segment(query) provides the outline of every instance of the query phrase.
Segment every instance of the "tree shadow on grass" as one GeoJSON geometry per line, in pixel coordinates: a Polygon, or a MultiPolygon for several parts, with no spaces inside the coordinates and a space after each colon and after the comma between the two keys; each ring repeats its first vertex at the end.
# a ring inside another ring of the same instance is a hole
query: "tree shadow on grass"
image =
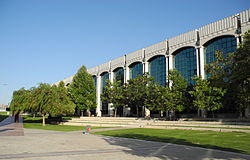
{"type": "MultiPolygon", "coordinates": [[[[50,118],[46,118],[45,120],[46,124],[60,124],[61,122],[65,122],[69,119],[67,119],[60,117],[52,117],[50,118]]],[[[27,118],[24,117],[24,123],[42,123],[42,117],[32,118],[29,117],[27,118]]]]}
{"type": "Polygon", "coordinates": [[[103,137],[103,139],[112,145],[121,146],[127,148],[123,151],[129,154],[145,157],[156,157],[161,159],[178,160],[185,160],[185,159],[189,160],[214,159],[224,159],[229,160],[237,158],[244,160],[250,159],[250,155],[243,155],[237,153],[242,153],[242,151],[230,148],[226,148],[210,145],[204,145],[194,144],[183,139],[169,138],[161,138],[154,136],[148,136],[137,134],[121,134],[117,137],[113,137],[107,136],[103,137]],[[214,149],[223,150],[223,151],[212,150],[214,149]],[[128,137],[126,138],[117,138],[119,137],[128,137]],[[222,152],[224,151],[231,151],[229,152],[222,152]],[[231,152],[238,152],[236,153],[229,153],[231,152]],[[142,140],[136,140],[140,138],[142,140]],[[165,142],[163,143],[157,143],[159,142],[165,142]],[[205,148],[211,148],[209,149],[203,149],[205,148]],[[146,140],[148,141],[141,141],[146,140]],[[151,142],[156,141],[158,142],[151,142]]]}

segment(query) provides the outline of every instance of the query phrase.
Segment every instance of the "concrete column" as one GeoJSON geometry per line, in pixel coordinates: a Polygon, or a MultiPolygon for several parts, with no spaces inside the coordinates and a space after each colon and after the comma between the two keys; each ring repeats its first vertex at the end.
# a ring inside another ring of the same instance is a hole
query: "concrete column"
{"type": "Polygon", "coordinates": [[[197,70],[197,76],[200,76],[200,52],[198,46],[197,48],[195,48],[196,52],[196,56],[197,70]]]}
{"type": "MultiPolygon", "coordinates": [[[[167,80],[168,78],[168,73],[169,71],[174,69],[174,60],[172,55],[169,55],[167,61],[167,67],[168,65],[167,70],[168,68],[167,73],[167,80]]],[[[169,85],[170,88],[172,86],[172,82],[170,80],[169,85]]]]}
{"type": "Polygon", "coordinates": [[[166,65],[166,85],[168,85],[168,76],[167,78],[168,74],[168,68],[169,70],[168,63],[168,56],[166,54],[165,57],[166,61],[165,59],[166,65]]]}
{"type": "Polygon", "coordinates": [[[199,48],[199,52],[200,66],[200,74],[202,75],[200,75],[204,80],[205,78],[205,58],[204,47],[202,46],[200,47],[199,48]]]}
{"type": "Polygon", "coordinates": [[[143,73],[145,73],[149,72],[149,62],[144,62],[143,65],[143,73]]]}
{"type": "Polygon", "coordinates": [[[241,36],[239,34],[237,37],[236,35],[237,47],[238,48],[242,42],[241,36]]]}
{"type": "MultiPolygon", "coordinates": [[[[125,71],[124,75],[125,73],[124,79],[124,83],[127,83],[129,79],[129,67],[126,65],[124,68],[124,73],[125,71]]],[[[130,108],[124,106],[123,109],[123,115],[125,116],[129,116],[130,114],[130,108]]]]}
{"type": "Polygon", "coordinates": [[[114,72],[110,71],[112,72],[109,72],[109,79],[111,82],[111,84],[114,80],[114,72]]]}
{"type": "Polygon", "coordinates": [[[168,57],[169,59],[169,70],[175,69],[174,68],[174,60],[173,55],[169,55],[168,57]]]}
{"type": "Polygon", "coordinates": [[[125,68],[125,82],[126,84],[129,79],[130,79],[129,74],[129,67],[127,65],[125,68]]]}
{"type": "Polygon", "coordinates": [[[97,85],[96,87],[97,91],[96,89],[97,97],[97,103],[96,114],[99,118],[101,115],[101,76],[99,75],[97,75],[97,85]]]}
{"type": "MultiPolygon", "coordinates": [[[[113,104],[111,103],[109,103],[108,106],[108,115],[110,116],[114,116],[114,115],[113,106],[112,108],[113,104]]],[[[114,80],[114,72],[110,71],[112,72],[109,72],[109,79],[112,84],[114,80]]]]}
{"type": "MultiPolygon", "coordinates": [[[[148,73],[149,71],[149,62],[144,62],[143,65],[143,73],[148,73]]],[[[150,110],[145,107],[144,108],[144,113],[145,117],[150,117],[150,110]]]]}

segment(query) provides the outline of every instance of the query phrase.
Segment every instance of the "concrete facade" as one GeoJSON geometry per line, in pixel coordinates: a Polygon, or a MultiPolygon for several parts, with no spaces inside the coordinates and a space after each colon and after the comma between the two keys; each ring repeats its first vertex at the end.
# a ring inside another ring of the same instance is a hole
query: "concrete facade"
{"type": "MultiPolygon", "coordinates": [[[[165,56],[166,60],[166,72],[174,68],[174,60],[175,52],[182,49],[187,47],[191,47],[195,48],[196,52],[197,70],[197,74],[205,78],[205,73],[204,69],[205,61],[205,57],[204,52],[205,48],[205,44],[219,37],[228,36],[234,36],[237,40],[238,45],[242,40],[241,36],[248,30],[250,29],[250,9],[242,12],[201,27],[197,29],[160,42],[125,55],[90,69],[87,71],[92,75],[97,77],[97,101],[96,116],[102,116],[101,109],[102,108],[100,95],[101,93],[101,74],[108,71],[111,82],[113,79],[113,74],[115,69],[120,68],[124,68],[124,82],[129,81],[130,66],[135,63],[143,63],[143,73],[148,72],[149,68],[149,60],[154,57],[159,56],[165,56]]],[[[72,81],[72,76],[64,80],[66,85],[72,81]]],[[[126,114],[130,111],[123,109],[124,113],[126,114]]],[[[146,110],[146,115],[150,114],[148,110],[146,110]]],[[[113,110],[110,106],[108,110],[113,110]]]]}

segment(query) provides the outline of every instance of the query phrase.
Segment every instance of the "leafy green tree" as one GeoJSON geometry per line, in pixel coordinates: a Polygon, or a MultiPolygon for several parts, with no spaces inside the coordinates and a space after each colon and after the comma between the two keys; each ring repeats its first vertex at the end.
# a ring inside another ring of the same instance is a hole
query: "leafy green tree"
{"type": "Polygon", "coordinates": [[[169,87],[169,88],[164,89],[167,90],[163,93],[165,93],[164,98],[165,96],[165,111],[170,111],[172,112],[171,119],[173,117],[175,120],[175,112],[184,110],[187,99],[186,98],[187,86],[187,82],[181,75],[177,70],[170,70],[168,75],[169,87]]]}
{"type": "Polygon", "coordinates": [[[31,97],[31,109],[33,112],[37,112],[41,114],[43,118],[43,119],[42,123],[44,127],[45,125],[45,118],[46,114],[50,114],[53,115],[54,111],[54,109],[52,108],[55,102],[54,99],[54,94],[52,90],[50,85],[49,84],[41,83],[37,88],[33,88],[31,92],[32,92],[31,97]]]}
{"type": "Polygon", "coordinates": [[[223,54],[221,51],[217,51],[215,54],[215,59],[212,63],[208,64],[205,65],[205,70],[207,77],[208,81],[209,81],[211,86],[225,89],[227,91],[223,97],[222,99],[223,109],[220,111],[233,112],[234,112],[235,108],[235,102],[233,98],[231,97],[234,97],[235,92],[233,88],[235,88],[232,82],[231,78],[233,71],[232,72],[233,60],[232,62],[234,53],[229,53],[228,56],[223,56],[223,54]]]}
{"type": "Polygon", "coordinates": [[[215,55],[217,60],[205,66],[206,73],[211,84],[211,86],[220,87],[227,90],[227,91],[223,99],[223,103],[225,107],[229,108],[231,110],[236,108],[241,112],[241,116],[246,107],[250,107],[250,69],[250,30],[245,33],[243,42],[237,49],[234,53],[230,53],[229,56],[225,57],[222,56],[222,52],[217,51],[215,55]]]}
{"type": "Polygon", "coordinates": [[[122,107],[126,104],[124,104],[125,99],[124,94],[124,85],[121,84],[121,81],[113,81],[113,83],[112,84],[109,80],[106,85],[105,88],[101,96],[102,101],[107,101],[105,102],[112,103],[113,105],[113,107],[115,111],[115,118],[117,113],[117,109],[118,107],[122,107]]]}
{"type": "Polygon", "coordinates": [[[74,112],[75,106],[75,105],[67,94],[67,90],[64,86],[64,82],[60,82],[58,86],[42,83],[37,87],[32,87],[30,90],[26,90],[23,88],[17,91],[13,91],[13,96],[10,107],[14,111],[20,112],[23,111],[31,112],[35,113],[39,113],[42,115],[43,119],[42,123],[45,125],[45,116],[48,114],[54,116],[58,116],[67,114],[71,114],[74,112]]]}
{"type": "Polygon", "coordinates": [[[167,96],[166,98],[167,93],[165,92],[169,92],[169,88],[168,87],[166,88],[157,84],[153,83],[150,83],[147,87],[147,97],[145,103],[145,105],[148,109],[156,111],[166,111],[166,106],[167,96]]]}
{"type": "Polygon", "coordinates": [[[41,114],[43,118],[43,126],[45,126],[45,116],[48,114],[52,116],[56,116],[66,114],[72,114],[74,111],[75,106],[73,102],[71,102],[69,97],[68,97],[66,89],[62,81],[58,86],[54,85],[52,86],[48,84],[42,83],[36,88],[33,88],[31,92],[31,104],[30,102],[31,110],[32,112],[36,112],[41,114]]]}
{"type": "Polygon", "coordinates": [[[76,106],[81,112],[81,116],[83,116],[83,111],[86,110],[90,113],[89,110],[96,107],[96,91],[94,83],[92,76],[88,73],[86,68],[87,67],[83,66],[78,70],[77,74],[73,77],[73,80],[68,89],[69,90],[69,94],[76,106]]]}
{"type": "Polygon", "coordinates": [[[151,84],[153,80],[152,76],[151,78],[148,74],[144,74],[142,75],[135,77],[137,78],[131,79],[129,80],[127,85],[124,87],[126,88],[125,93],[126,101],[129,106],[137,108],[136,109],[136,112],[138,118],[139,116],[139,108],[144,108],[142,107],[146,106],[147,92],[147,87],[150,82],[151,84]]]}
{"type": "Polygon", "coordinates": [[[57,104],[53,107],[57,110],[56,113],[58,115],[60,115],[73,114],[75,110],[75,105],[72,101],[68,94],[68,91],[63,81],[61,81],[58,86],[52,86],[52,90],[53,88],[55,93],[55,97],[54,97],[56,102],[54,103],[57,104]]]}
{"type": "Polygon", "coordinates": [[[27,90],[23,88],[22,88],[18,90],[13,92],[12,100],[10,104],[10,107],[13,112],[15,112],[26,111],[30,109],[30,94],[31,96],[30,90],[27,90]]]}
{"type": "Polygon", "coordinates": [[[229,79],[232,73],[232,61],[233,53],[228,54],[228,56],[226,57],[224,57],[222,52],[220,51],[216,51],[215,54],[215,61],[214,61],[211,63],[205,65],[205,71],[208,77],[207,79],[209,80],[212,86],[227,88],[229,88],[230,85],[229,80],[231,79],[229,79]]]}
{"type": "Polygon", "coordinates": [[[199,77],[195,77],[192,79],[196,82],[194,86],[193,91],[189,91],[189,94],[194,98],[193,105],[198,109],[206,110],[210,111],[214,111],[219,109],[223,107],[221,100],[224,95],[226,91],[224,89],[216,87],[211,86],[209,81],[205,79],[203,79],[199,77]]]}
{"type": "Polygon", "coordinates": [[[237,108],[242,112],[245,108],[250,107],[250,30],[248,30],[243,37],[244,39],[243,43],[242,43],[233,55],[232,66],[232,74],[231,79],[233,87],[232,88],[234,92],[234,96],[233,96],[237,105],[237,108]]]}

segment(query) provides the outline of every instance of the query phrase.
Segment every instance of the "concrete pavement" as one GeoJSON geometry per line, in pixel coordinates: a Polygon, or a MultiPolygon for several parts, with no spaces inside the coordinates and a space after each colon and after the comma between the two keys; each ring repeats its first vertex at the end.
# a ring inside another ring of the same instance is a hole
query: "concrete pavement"
{"type": "Polygon", "coordinates": [[[23,126],[22,119],[20,116],[19,121],[21,123],[14,123],[14,117],[10,116],[1,122],[0,123],[0,136],[22,136],[24,135],[23,126]]]}
{"type": "Polygon", "coordinates": [[[79,132],[65,132],[42,130],[28,129],[24,129],[24,136],[0,136],[0,159],[25,160],[52,160],[56,159],[65,160],[77,160],[81,159],[94,160],[98,159],[105,160],[144,160],[156,160],[160,159],[175,160],[208,160],[212,159],[225,160],[250,160],[250,155],[241,154],[210,149],[181,145],[170,144],[168,143],[152,142],[132,139],[103,136],[89,135],[84,135],[79,132]]]}

